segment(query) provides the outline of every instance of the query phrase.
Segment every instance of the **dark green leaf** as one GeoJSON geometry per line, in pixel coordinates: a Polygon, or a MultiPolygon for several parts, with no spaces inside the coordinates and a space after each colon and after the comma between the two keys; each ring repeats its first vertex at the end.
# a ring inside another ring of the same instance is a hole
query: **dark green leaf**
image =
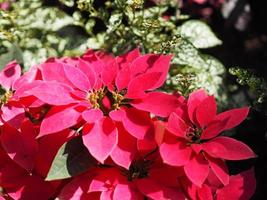
{"type": "Polygon", "coordinates": [[[74,138],[67,142],[62,145],[57,154],[53,162],[46,178],[47,181],[63,179],[71,177],[76,176],[86,171],[91,167],[92,167],[96,164],[96,160],[92,157],[87,149],[84,145],[82,141],[82,138],[80,136],[74,138]]]}

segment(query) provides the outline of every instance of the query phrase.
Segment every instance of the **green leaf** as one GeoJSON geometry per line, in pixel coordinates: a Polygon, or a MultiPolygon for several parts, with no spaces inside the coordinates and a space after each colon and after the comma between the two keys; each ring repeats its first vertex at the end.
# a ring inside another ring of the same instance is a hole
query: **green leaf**
{"type": "Polygon", "coordinates": [[[182,25],[180,28],[180,32],[181,36],[187,39],[197,48],[208,48],[223,44],[222,43],[222,41],[218,39],[207,24],[199,20],[190,20],[186,22],[182,24],[182,25]]]}
{"type": "Polygon", "coordinates": [[[178,40],[173,42],[176,44],[172,45],[171,43],[171,49],[170,47],[171,53],[174,53],[174,57],[172,61],[174,64],[183,65],[189,66],[197,68],[201,68],[206,64],[204,59],[202,58],[200,53],[199,52],[190,42],[183,38],[178,38],[178,40]]]}
{"type": "Polygon", "coordinates": [[[114,15],[113,13],[109,19],[109,23],[108,27],[107,32],[110,33],[114,31],[121,25],[122,21],[122,17],[123,17],[122,13],[115,13],[114,15]]]}
{"type": "Polygon", "coordinates": [[[50,169],[46,178],[47,181],[63,179],[71,177],[76,176],[86,171],[91,167],[92,167],[96,164],[96,160],[92,157],[87,149],[83,144],[82,139],[80,136],[78,136],[63,144],[57,153],[57,154],[54,159],[50,169]]]}
{"type": "Polygon", "coordinates": [[[8,49],[7,53],[0,55],[0,69],[1,69],[7,64],[13,60],[15,60],[19,63],[22,63],[23,62],[22,53],[21,49],[16,45],[12,44],[8,49]]]}
{"type": "Polygon", "coordinates": [[[205,60],[206,64],[205,66],[206,68],[210,73],[210,74],[215,75],[220,75],[224,73],[225,72],[225,68],[223,64],[217,59],[212,56],[204,54],[202,54],[202,58],[205,60]]]}

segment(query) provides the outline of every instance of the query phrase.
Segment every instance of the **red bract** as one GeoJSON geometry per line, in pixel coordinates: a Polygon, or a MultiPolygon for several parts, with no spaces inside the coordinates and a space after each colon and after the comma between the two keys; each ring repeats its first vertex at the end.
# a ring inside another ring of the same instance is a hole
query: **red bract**
{"type": "Polygon", "coordinates": [[[171,56],[150,54],[141,55],[138,48],[128,53],[115,57],[104,52],[88,50],[83,56],[74,58],[52,58],[38,66],[33,67],[20,77],[21,71],[17,62],[11,62],[0,72],[1,94],[0,137],[0,187],[4,189],[0,196],[7,199],[22,200],[58,198],[63,199],[100,199],[105,200],[134,199],[177,200],[181,199],[204,200],[245,199],[254,193],[255,181],[251,171],[234,176],[229,175],[225,160],[241,160],[255,157],[253,151],[246,145],[236,140],[218,134],[239,125],[247,116],[248,108],[234,109],[218,114],[215,99],[201,90],[192,93],[187,100],[177,93],[173,95],[158,91],[165,81],[169,68],[171,56]],[[71,180],[63,181],[72,176],[71,180]],[[248,187],[247,182],[252,186],[248,187]]]}
{"type": "Polygon", "coordinates": [[[38,149],[38,145],[36,140],[35,139],[36,135],[37,135],[32,124],[28,121],[25,121],[22,125],[20,129],[22,130],[20,131],[6,124],[1,127],[1,130],[0,141],[4,149],[12,160],[13,160],[22,167],[26,169],[27,171],[31,172],[34,166],[35,159],[38,149]]]}
{"type": "Polygon", "coordinates": [[[256,181],[254,175],[254,171],[255,170],[251,169],[236,175],[231,175],[229,178],[229,184],[225,186],[219,181],[215,175],[211,172],[202,187],[195,186],[185,177],[180,177],[180,182],[182,186],[187,193],[190,198],[196,200],[223,200],[228,199],[249,200],[252,196],[255,191],[256,187],[256,181]]]}
{"type": "Polygon", "coordinates": [[[251,149],[243,143],[231,138],[222,136],[216,137],[221,132],[233,128],[244,120],[248,113],[248,108],[235,109],[218,114],[217,113],[216,103],[213,96],[208,96],[203,90],[199,90],[190,94],[188,101],[185,102],[184,108],[180,108],[175,112],[172,113],[168,119],[167,132],[164,140],[160,147],[161,156],[165,163],[175,166],[184,166],[185,173],[194,184],[201,186],[207,177],[211,169],[225,186],[229,183],[229,179],[227,167],[224,162],[224,160],[239,160],[252,158],[256,156],[251,149]]]}
{"type": "Polygon", "coordinates": [[[35,102],[37,98],[31,97],[23,98],[29,95],[25,95],[25,90],[32,86],[29,83],[38,78],[38,70],[34,67],[22,76],[21,75],[21,67],[14,61],[6,65],[0,73],[0,83],[1,87],[0,96],[1,94],[0,104],[1,108],[0,113],[0,126],[4,121],[15,128],[19,128],[21,124],[25,117],[25,106],[29,106],[35,102]]]}
{"type": "MultiPolygon", "coordinates": [[[[116,58],[109,56],[99,58],[97,54],[89,50],[82,58],[58,60],[50,60],[40,66],[43,81],[33,82],[35,86],[26,92],[30,95],[33,95],[43,102],[53,106],[49,111],[42,122],[40,128],[40,133],[38,137],[57,132],[76,125],[84,120],[86,123],[91,124],[92,128],[84,132],[83,137],[84,143],[92,155],[99,161],[103,163],[106,158],[111,154],[113,149],[119,144],[117,139],[124,136],[118,136],[117,126],[118,122],[122,123],[127,133],[125,137],[130,138],[134,137],[138,139],[142,139],[151,137],[152,122],[150,115],[147,111],[159,116],[164,117],[168,116],[172,110],[180,104],[180,100],[176,97],[165,93],[157,92],[148,92],[156,89],[161,86],[164,82],[168,72],[170,60],[171,56],[156,55],[150,54],[141,56],[138,49],[116,58]],[[96,139],[100,144],[91,145],[96,139]]],[[[113,158],[124,167],[128,168],[130,163],[115,158],[115,154],[113,154],[113,158]]],[[[137,145],[131,145],[133,150],[126,150],[124,153],[128,154],[127,151],[134,151],[137,145]]],[[[131,139],[131,144],[137,139],[131,139]]],[[[123,151],[119,153],[122,155],[123,151]]]]}
{"type": "Polygon", "coordinates": [[[91,173],[78,177],[71,182],[64,188],[59,196],[60,199],[80,199],[84,196],[97,193],[98,198],[107,200],[127,199],[143,200],[145,196],[150,199],[163,199],[184,200],[185,198],[180,188],[178,181],[179,176],[183,175],[181,169],[164,165],[160,160],[155,160],[139,158],[132,163],[131,167],[127,170],[115,166],[99,169],[94,169],[91,173]]]}
{"type": "Polygon", "coordinates": [[[37,174],[30,174],[11,160],[5,153],[0,146],[0,187],[3,187],[5,189],[3,195],[4,199],[25,200],[35,199],[46,200],[50,198],[54,194],[55,190],[50,183],[44,181],[42,177],[37,174]]]}
{"type": "Polygon", "coordinates": [[[21,104],[16,101],[12,90],[16,80],[18,80],[21,74],[21,69],[19,65],[14,61],[6,65],[2,71],[1,69],[0,75],[1,95],[0,104],[1,108],[0,115],[0,126],[2,122],[7,122],[17,128],[19,127],[21,122],[24,118],[24,109],[23,109],[21,104]]]}

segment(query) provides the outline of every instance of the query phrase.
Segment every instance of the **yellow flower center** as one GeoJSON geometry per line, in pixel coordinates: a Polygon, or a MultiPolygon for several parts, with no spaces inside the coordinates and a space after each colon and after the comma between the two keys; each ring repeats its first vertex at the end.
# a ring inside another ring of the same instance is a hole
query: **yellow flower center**
{"type": "Polygon", "coordinates": [[[8,91],[10,90],[6,91],[3,95],[0,96],[0,105],[3,105],[7,103],[12,96],[13,95],[12,91],[8,91]]]}
{"type": "Polygon", "coordinates": [[[100,108],[100,104],[102,99],[103,99],[104,95],[104,89],[101,88],[100,90],[95,90],[89,93],[88,92],[87,98],[94,109],[100,108]]]}

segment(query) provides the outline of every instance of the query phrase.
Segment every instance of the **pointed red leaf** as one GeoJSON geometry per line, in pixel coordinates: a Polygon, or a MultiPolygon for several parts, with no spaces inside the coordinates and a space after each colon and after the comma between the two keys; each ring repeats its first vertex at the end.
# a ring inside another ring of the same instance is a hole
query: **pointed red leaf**
{"type": "Polygon", "coordinates": [[[170,132],[179,137],[184,138],[185,138],[187,132],[190,127],[175,113],[173,112],[168,119],[168,123],[167,128],[170,132]]]}
{"type": "Polygon", "coordinates": [[[102,164],[111,153],[117,144],[118,142],[118,132],[113,122],[110,118],[106,117],[107,118],[103,118],[95,123],[90,131],[82,135],[84,144],[92,155],[93,156],[99,161],[100,161],[102,164]]]}
{"type": "Polygon", "coordinates": [[[135,48],[135,49],[125,54],[121,55],[117,57],[116,56],[116,60],[121,69],[125,67],[125,66],[129,66],[129,64],[140,56],[140,53],[139,48],[135,48]]]}
{"type": "Polygon", "coordinates": [[[33,169],[36,155],[38,150],[38,145],[36,140],[35,139],[35,132],[20,132],[11,126],[5,125],[2,127],[2,131],[0,139],[3,147],[11,159],[12,159],[17,163],[28,171],[30,172],[33,169]]]}
{"type": "Polygon", "coordinates": [[[79,59],[79,63],[77,67],[78,68],[86,75],[89,81],[92,88],[94,88],[97,79],[95,70],[91,67],[93,66],[89,64],[81,59],[79,59]]]}
{"type": "Polygon", "coordinates": [[[216,100],[215,100],[214,96],[210,96],[206,98],[197,106],[196,111],[196,118],[200,127],[204,127],[210,122],[213,120],[216,114],[217,110],[216,100]]]}
{"type": "Polygon", "coordinates": [[[72,66],[66,65],[64,65],[64,71],[68,80],[76,87],[81,90],[84,91],[88,91],[92,88],[90,83],[86,75],[78,68],[72,66]]]}
{"type": "Polygon", "coordinates": [[[35,80],[38,76],[40,71],[36,66],[31,67],[26,73],[25,73],[19,78],[15,81],[12,87],[13,90],[17,90],[24,85],[26,85],[30,83],[35,80]]]}
{"type": "Polygon", "coordinates": [[[110,64],[105,66],[101,74],[101,76],[103,83],[107,86],[109,87],[107,88],[113,87],[114,83],[118,70],[118,66],[116,62],[115,61],[111,63],[110,64]]]}
{"type": "Polygon", "coordinates": [[[125,117],[126,113],[124,109],[122,108],[118,109],[120,110],[112,110],[109,114],[110,118],[114,120],[115,121],[123,121],[123,120],[125,117]]]}
{"type": "Polygon", "coordinates": [[[208,96],[204,90],[202,89],[195,91],[190,94],[189,96],[187,106],[188,104],[188,115],[191,121],[192,122],[196,124],[197,124],[197,122],[195,114],[197,106],[206,98],[208,97],[208,96]]]}
{"type": "Polygon", "coordinates": [[[136,138],[135,138],[125,131],[123,127],[120,127],[118,130],[119,134],[118,135],[118,143],[110,155],[113,161],[120,166],[125,167],[123,168],[129,169],[130,166],[133,160],[137,150],[137,142],[136,138]]]}
{"type": "Polygon", "coordinates": [[[203,143],[203,150],[207,153],[213,157],[218,158],[220,158],[228,160],[241,160],[246,159],[253,158],[256,156],[252,150],[245,144],[232,138],[226,137],[222,137],[222,136],[213,139],[205,143],[203,143]]]}
{"type": "Polygon", "coordinates": [[[172,111],[173,112],[179,105],[180,107],[181,103],[178,98],[173,95],[171,95],[161,92],[148,92],[145,97],[139,100],[139,99],[132,102],[131,101],[131,105],[135,107],[140,110],[144,110],[152,113],[156,115],[157,116],[164,117],[168,117],[172,111]]]}
{"type": "Polygon", "coordinates": [[[151,130],[153,127],[152,121],[150,117],[149,113],[135,109],[136,108],[129,108],[125,110],[125,115],[121,117],[123,117],[123,118],[122,122],[125,128],[130,134],[139,139],[144,139],[149,137],[153,135],[151,135],[151,130]]]}
{"type": "Polygon", "coordinates": [[[37,136],[39,137],[60,131],[73,126],[77,124],[81,115],[81,113],[75,109],[75,106],[56,106],[58,107],[53,107],[46,115],[41,124],[40,130],[40,134],[37,136]]]}
{"type": "Polygon", "coordinates": [[[162,55],[155,55],[158,56],[158,57],[154,63],[153,64],[147,71],[146,73],[155,72],[161,72],[161,76],[158,80],[157,85],[156,83],[152,89],[156,89],[162,86],[165,81],[167,77],[168,71],[169,73],[170,64],[172,57],[171,55],[164,55],[160,54],[162,55]]]}
{"type": "Polygon", "coordinates": [[[52,105],[64,105],[69,104],[75,102],[75,100],[71,97],[71,93],[72,89],[69,87],[67,85],[56,82],[40,82],[37,86],[26,92],[30,95],[32,95],[36,97],[45,103],[52,105]]]}
{"type": "Polygon", "coordinates": [[[215,120],[209,123],[207,127],[205,128],[200,137],[203,140],[210,139],[215,137],[221,133],[224,129],[227,124],[227,119],[225,120],[215,120]]]}
{"type": "Polygon", "coordinates": [[[71,82],[68,79],[65,74],[64,70],[64,66],[65,64],[59,61],[54,61],[56,62],[48,62],[41,64],[40,68],[42,76],[42,79],[45,81],[55,81],[66,84],[70,86],[72,86],[71,82]]]}
{"type": "Polygon", "coordinates": [[[131,76],[133,77],[137,75],[137,74],[141,74],[146,72],[148,68],[153,66],[153,64],[159,56],[160,55],[149,54],[144,55],[140,56],[134,60],[133,61],[130,66],[131,70],[131,76]]]}
{"type": "Polygon", "coordinates": [[[209,165],[211,169],[224,186],[225,185],[229,184],[229,174],[227,166],[225,162],[219,158],[214,158],[208,155],[206,155],[206,157],[209,163],[209,165]]]}
{"type": "Polygon", "coordinates": [[[145,96],[145,91],[150,90],[154,88],[155,84],[157,84],[159,77],[160,79],[161,73],[159,72],[152,72],[150,73],[142,74],[131,80],[128,86],[127,94],[127,98],[133,98],[131,99],[141,98],[145,96]]]}
{"type": "Polygon", "coordinates": [[[162,159],[164,163],[168,164],[172,166],[181,166],[185,165],[189,162],[191,154],[192,154],[192,149],[184,143],[179,141],[175,143],[165,143],[163,142],[160,146],[159,151],[162,159]]]}
{"type": "Polygon", "coordinates": [[[117,75],[115,80],[115,84],[117,88],[119,91],[126,88],[128,85],[131,79],[131,72],[129,67],[127,66],[126,66],[120,70],[117,75]]]}
{"type": "Polygon", "coordinates": [[[139,74],[143,74],[147,73],[156,72],[160,73],[160,76],[158,78],[156,83],[149,89],[155,89],[161,86],[164,82],[166,78],[167,74],[169,70],[171,57],[170,55],[159,55],[151,54],[147,54],[145,55],[140,57],[136,59],[132,62],[131,69],[131,76],[133,77],[139,74]]]}
{"type": "Polygon", "coordinates": [[[202,154],[198,154],[194,156],[193,156],[189,162],[184,166],[184,169],[185,173],[190,180],[196,185],[200,187],[201,187],[204,182],[208,176],[209,172],[209,166],[208,162],[204,157],[202,154]]]}
{"type": "Polygon", "coordinates": [[[232,128],[238,125],[243,121],[245,120],[248,114],[249,110],[248,106],[243,108],[241,108],[233,109],[219,114],[214,118],[217,120],[223,121],[227,121],[227,123],[224,128],[223,130],[227,130],[232,128]]]}

